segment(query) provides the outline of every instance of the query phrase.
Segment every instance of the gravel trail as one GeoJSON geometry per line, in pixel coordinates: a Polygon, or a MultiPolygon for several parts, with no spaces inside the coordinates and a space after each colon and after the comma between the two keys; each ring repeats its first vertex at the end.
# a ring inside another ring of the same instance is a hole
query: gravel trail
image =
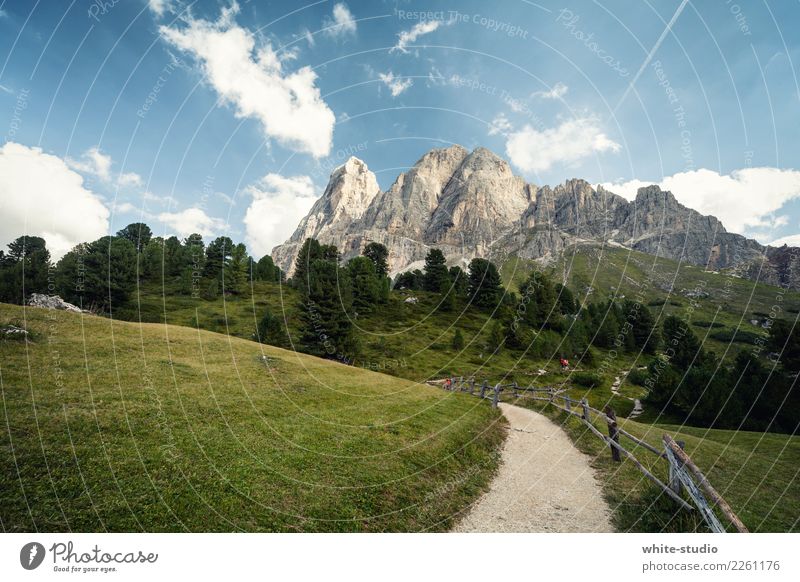
{"type": "Polygon", "coordinates": [[[589,457],[578,451],[559,426],[544,416],[527,409],[502,403],[500,407],[509,422],[510,431],[502,452],[501,466],[487,493],[480,498],[453,531],[458,532],[612,532],[609,507],[602,496],[601,488],[589,463],[589,457]]]}

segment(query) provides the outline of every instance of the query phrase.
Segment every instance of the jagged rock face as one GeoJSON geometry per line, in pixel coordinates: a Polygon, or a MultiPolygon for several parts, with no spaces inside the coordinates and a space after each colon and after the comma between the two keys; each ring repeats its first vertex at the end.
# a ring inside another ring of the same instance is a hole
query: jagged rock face
{"type": "Polygon", "coordinates": [[[438,206],[434,210],[425,232],[425,241],[434,244],[446,244],[469,247],[485,245],[499,238],[519,223],[520,218],[529,203],[526,185],[523,179],[514,175],[509,164],[485,148],[478,148],[465,158],[445,186],[438,206]]]}
{"type": "Polygon", "coordinates": [[[351,156],[345,164],[337,168],[331,175],[328,186],[323,194],[314,204],[308,214],[300,223],[289,241],[273,250],[273,258],[285,271],[288,264],[293,267],[294,259],[306,238],[315,238],[327,244],[336,244],[342,249],[343,237],[349,225],[362,218],[372,202],[381,193],[376,177],[361,160],[351,156]]]}
{"type": "Polygon", "coordinates": [[[410,169],[400,175],[386,192],[381,192],[374,175],[361,160],[353,158],[332,173],[328,187],[288,241],[272,250],[275,262],[291,276],[294,259],[305,238],[314,237],[324,243],[337,245],[345,259],[360,254],[367,242],[380,242],[388,248],[391,273],[422,267],[425,255],[433,247],[440,248],[451,263],[465,265],[474,257],[484,257],[501,262],[511,254],[545,263],[556,260],[567,246],[584,243],[621,245],[643,252],[716,270],[733,268],[739,276],[800,289],[800,249],[765,247],[738,234],[728,233],[717,218],[701,214],[680,204],[670,192],[662,191],[657,185],[640,188],[633,202],[576,178],[555,187],[531,185],[514,175],[508,163],[483,147],[470,152],[457,145],[428,152],[410,169]]]}

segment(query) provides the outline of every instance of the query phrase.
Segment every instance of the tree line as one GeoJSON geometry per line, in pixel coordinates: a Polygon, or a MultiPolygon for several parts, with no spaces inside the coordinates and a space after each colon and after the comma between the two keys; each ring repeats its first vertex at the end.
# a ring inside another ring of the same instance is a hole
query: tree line
{"type": "Polygon", "coordinates": [[[105,236],[91,242],[80,243],[54,264],[42,237],[21,236],[8,245],[8,252],[0,251],[0,301],[11,303],[25,303],[32,293],[57,294],[67,301],[88,309],[107,311],[113,305],[119,305],[127,301],[139,281],[155,281],[170,285],[170,291],[214,300],[222,292],[241,293],[250,281],[259,280],[280,282],[285,276],[268,254],[257,261],[249,255],[243,242],[236,244],[227,236],[217,237],[206,246],[200,234],[192,234],[182,240],[175,236],[165,237],[154,236],[149,226],[143,223],[132,223],[112,236],[105,236]]]}

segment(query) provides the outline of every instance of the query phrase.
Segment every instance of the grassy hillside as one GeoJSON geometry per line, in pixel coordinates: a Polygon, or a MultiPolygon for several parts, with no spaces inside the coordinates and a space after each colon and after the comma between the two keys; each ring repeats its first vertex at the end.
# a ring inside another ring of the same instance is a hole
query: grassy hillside
{"type": "MultiPolygon", "coordinates": [[[[575,246],[557,263],[548,267],[560,281],[564,277],[579,299],[598,301],[615,292],[647,303],[655,316],[662,317],[674,314],[689,319],[706,348],[729,360],[740,350],[767,336],[763,323],[770,317],[794,319],[800,309],[800,294],[720,273],[707,272],[699,268],[616,247],[589,245],[575,246]]],[[[525,383],[533,379],[555,383],[564,382],[558,371],[557,360],[561,349],[557,341],[551,345],[547,357],[533,357],[528,353],[505,350],[492,355],[486,346],[493,321],[484,313],[470,307],[444,313],[436,309],[440,297],[423,292],[392,292],[389,304],[356,320],[363,353],[355,365],[418,381],[451,374],[493,378],[503,377],[525,383]],[[465,348],[457,351],[450,346],[457,328],[465,338],[465,348]],[[404,303],[408,296],[414,296],[418,303],[404,303]]],[[[297,338],[298,318],[298,294],[287,286],[257,281],[241,295],[225,295],[211,301],[179,294],[176,282],[163,285],[146,281],[127,304],[115,310],[115,317],[131,321],[162,322],[211,330],[244,338],[252,338],[258,322],[266,309],[285,319],[293,338],[297,338]]],[[[534,267],[532,262],[512,257],[502,265],[502,273],[507,286],[512,292],[534,267]]],[[[650,359],[619,354],[609,368],[608,382],[619,372],[647,365],[650,359]]],[[[597,349],[600,359],[606,355],[597,349]]]]}
{"type": "MultiPolygon", "coordinates": [[[[551,267],[557,277],[566,279],[570,287],[581,297],[588,295],[592,301],[616,293],[643,301],[657,314],[687,316],[691,321],[698,336],[703,339],[706,348],[716,351],[720,356],[734,354],[739,348],[752,345],[756,336],[765,336],[766,332],[762,325],[770,318],[795,319],[800,311],[800,293],[779,288],[738,277],[733,271],[711,272],[699,267],[617,247],[585,244],[571,247],[557,263],[551,267]]],[[[507,274],[524,271],[525,261],[520,267],[511,262],[503,271],[507,274]]]]}
{"type": "MultiPolygon", "coordinates": [[[[447,529],[452,518],[480,493],[493,473],[504,429],[498,413],[475,399],[236,338],[185,327],[119,322],[104,318],[0,304],[0,325],[15,324],[30,330],[33,342],[0,339],[0,383],[4,423],[0,433],[0,524],[5,531],[410,531],[447,529]]],[[[194,310],[170,310],[170,320],[176,323],[194,310]]],[[[246,330],[246,319],[240,315],[240,334],[246,330]]]]}

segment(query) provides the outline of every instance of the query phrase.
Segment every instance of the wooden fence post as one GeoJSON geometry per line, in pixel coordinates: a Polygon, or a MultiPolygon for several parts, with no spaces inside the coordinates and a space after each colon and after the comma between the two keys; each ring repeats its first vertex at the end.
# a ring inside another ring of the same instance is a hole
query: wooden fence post
{"type": "Polygon", "coordinates": [[[480,391],[480,398],[483,399],[485,398],[486,391],[488,387],[488,384],[486,380],[484,380],[481,386],[480,391]]]}
{"type": "Polygon", "coordinates": [[[475,381],[473,377],[470,381],[470,389],[469,391],[470,395],[473,395],[475,386],[475,381]]]}
{"type": "MultiPolygon", "coordinates": [[[[565,397],[564,400],[566,409],[571,415],[571,400],[569,397],[565,397]]],[[[552,398],[551,396],[551,400],[552,402],[552,398]]]]}
{"type": "MultiPolygon", "coordinates": [[[[678,471],[673,462],[669,462],[669,478],[668,485],[676,494],[680,494],[682,487],[681,482],[678,476],[678,471]]],[[[683,450],[685,446],[685,441],[676,441],[676,444],[683,450]]],[[[675,456],[674,461],[682,466],[682,462],[679,457],[675,456]]]]}
{"type": "Polygon", "coordinates": [[[512,387],[515,398],[519,396],[518,389],[518,385],[516,381],[514,381],[512,387]]]}
{"type": "MultiPolygon", "coordinates": [[[[606,406],[604,410],[607,418],[609,438],[615,443],[619,444],[619,433],[615,414],[613,410],[610,406],[606,406]]],[[[610,444],[612,460],[617,462],[621,462],[621,458],[619,450],[614,446],[610,444]]]]}
{"type": "Polygon", "coordinates": [[[501,388],[500,387],[500,383],[497,383],[494,388],[493,402],[492,405],[495,409],[498,406],[501,388]]]}
{"type": "Polygon", "coordinates": [[[588,422],[589,420],[590,422],[589,411],[588,400],[584,397],[580,402],[580,403],[582,407],[582,418],[588,422]]]}

